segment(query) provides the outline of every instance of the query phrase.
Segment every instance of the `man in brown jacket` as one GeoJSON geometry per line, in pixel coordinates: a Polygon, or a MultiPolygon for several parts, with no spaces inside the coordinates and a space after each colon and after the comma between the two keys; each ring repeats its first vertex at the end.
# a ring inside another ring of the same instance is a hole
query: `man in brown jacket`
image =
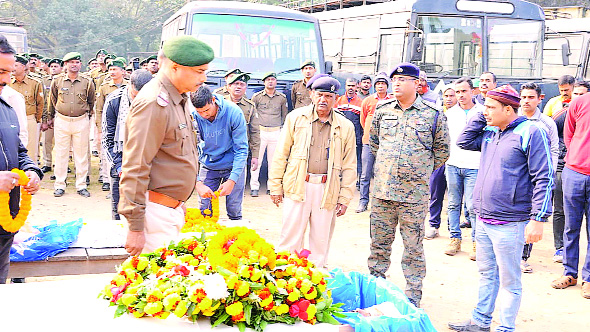
{"type": "Polygon", "coordinates": [[[353,124],[342,115],[333,111],[340,83],[335,78],[323,77],[317,79],[312,85],[312,104],[288,113],[269,173],[269,184],[272,201],[278,206],[284,199],[283,214],[283,224],[278,248],[294,251],[303,249],[304,236],[308,223],[310,224],[309,237],[310,258],[318,267],[326,267],[329,247],[335,224],[335,218],[344,215],[352,198],[356,181],[356,158],[355,133],[353,124]]]}

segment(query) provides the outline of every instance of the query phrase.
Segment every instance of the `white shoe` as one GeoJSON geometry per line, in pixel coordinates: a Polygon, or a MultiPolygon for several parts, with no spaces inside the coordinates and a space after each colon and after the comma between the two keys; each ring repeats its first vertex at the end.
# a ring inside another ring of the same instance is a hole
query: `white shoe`
{"type": "Polygon", "coordinates": [[[427,227],[424,238],[428,240],[434,239],[434,238],[439,236],[439,230],[436,228],[432,227],[428,226],[430,227],[427,227]]]}

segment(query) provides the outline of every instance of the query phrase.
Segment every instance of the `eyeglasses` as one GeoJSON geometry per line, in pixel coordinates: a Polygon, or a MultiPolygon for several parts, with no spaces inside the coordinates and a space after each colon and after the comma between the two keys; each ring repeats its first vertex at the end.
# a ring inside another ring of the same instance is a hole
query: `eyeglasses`
{"type": "Polygon", "coordinates": [[[391,78],[391,82],[393,83],[398,82],[403,83],[408,81],[412,81],[416,80],[416,78],[412,78],[400,77],[395,76],[391,78]]]}

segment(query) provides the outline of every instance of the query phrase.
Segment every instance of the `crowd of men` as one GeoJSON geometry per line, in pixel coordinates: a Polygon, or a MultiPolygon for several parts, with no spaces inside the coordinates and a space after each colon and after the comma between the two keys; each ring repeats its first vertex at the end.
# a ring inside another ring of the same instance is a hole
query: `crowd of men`
{"type": "MultiPolygon", "coordinates": [[[[301,63],[302,79],[293,84],[290,99],[277,89],[277,73],[270,72],[262,75],[263,89],[246,97],[250,74],[236,67],[225,74],[226,85],[212,92],[204,83],[214,50],[190,35],[167,39],[158,55],[145,59],[140,69],[101,49],[89,63],[89,72],[81,73],[81,54],[72,51],[60,59],[43,59],[39,54],[16,54],[0,40],[0,59],[14,57],[14,68],[0,64],[0,75],[13,75],[2,90],[1,106],[12,107],[19,124],[18,160],[32,175],[31,192],[45,172],[55,171],[54,197],[64,196],[70,155],[75,163],[77,193],[89,198],[88,184],[91,126],[96,127],[97,155],[101,160],[100,178],[105,191],[111,190],[113,219],[123,215],[130,225],[125,249],[133,255],[153,250],[178,236],[184,222],[185,203],[195,189],[200,197],[202,211],[209,209],[214,195],[225,196],[228,219],[241,220],[248,171],[252,198],[260,195],[260,167],[266,155],[268,166],[267,194],[275,205],[283,204],[283,221],[278,248],[301,252],[304,248],[304,235],[309,225],[310,260],[325,268],[336,218],[345,214],[357,189],[361,195],[356,214],[370,210],[370,254],[367,267],[373,276],[385,278],[391,262],[391,249],[398,224],[405,248],[401,262],[408,299],[419,307],[426,267],[422,241],[438,237],[444,197],[448,192],[448,224],[451,240],[444,254],[455,256],[462,248],[462,229],[471,228],[472,248],[470,258],[476,261],[481,275],[478,303],[469,320],[448,325],[456,331],[489,331],[497,295],[505,297],[497,306],[501,321],[497,331],[513,331],[521,297],[521,273],[533,272],[528,262],[533,244],[542,238],[544,222],[554,213],[553,223],[555,248],[554,261],[564,264],[564,274],[551,284],[557,290],[576,285],[578,277],[579,243],[583,215],[589,212],[590,159],[587,153],[590,140],[590,85],[566,75],[558,80],[560,95],[548,101],[543,113],[539,108],[544,94],[535,83],[524,83],[517,92],[511,85],[497,86],[496,75],[487,71],[475,80],[464,76],[436,92],[429,88],[426,74],[412,63],[401,63],[387,73],[346,79],[343,95],[338,95],[341,83],[329,75],[317,73],[315,61],[301,63]],[[10,87],[22,94],[24,102],[11,104],[10,87]],[[40,161],[38,128],[43,134],[43,157],[40,161]],[[51,160],[52,138],[55,142],[55,160],[51,160]]],[[[582,297],[590,298],[590,260],[587,255],[582,274],[582,297]]],[[[0,189],[10,191],[15,187],[12,178],[0,171],[0,189]]]]}

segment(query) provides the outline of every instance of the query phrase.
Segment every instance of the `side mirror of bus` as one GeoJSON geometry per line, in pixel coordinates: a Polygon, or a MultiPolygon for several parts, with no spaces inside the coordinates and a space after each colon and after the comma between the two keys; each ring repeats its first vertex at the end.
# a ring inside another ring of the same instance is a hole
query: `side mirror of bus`
{"type": "Polygon", "coordinates": [[[567,66],[570,64],[569,61],[569,57],[571,54],[569,44],[569,42],[566,42],[561,45],[562,51],[562,62],[563,66],[567,66]]]}
{"type": "Polygon", "coordinates": [[[332,61],[325,61],[325,70],[326,74],[332,74],[333,70],[333,65],[332,61]]]}
{"type": "Polygon", "coordinates": [[[410,49],[410,61],[421,61],[423,57],[423,44],[424,40],[423,37],[413,37],[411,38],[409,47],[410,49]]]}

